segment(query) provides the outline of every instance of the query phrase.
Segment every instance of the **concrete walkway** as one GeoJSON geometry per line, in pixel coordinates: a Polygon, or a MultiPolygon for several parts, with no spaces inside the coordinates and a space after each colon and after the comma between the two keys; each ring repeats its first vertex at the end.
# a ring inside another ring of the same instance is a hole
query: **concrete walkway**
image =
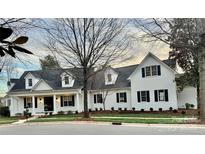
{"type": "Polygon", "coordinates": [[[11,123],[15,125],[18,124],[22,124],[31,120],[37,119],[38,117],[39,116],[34,116],[32,117],[27,119],[23,119],[19,120],[17,122],[11,123]]]}

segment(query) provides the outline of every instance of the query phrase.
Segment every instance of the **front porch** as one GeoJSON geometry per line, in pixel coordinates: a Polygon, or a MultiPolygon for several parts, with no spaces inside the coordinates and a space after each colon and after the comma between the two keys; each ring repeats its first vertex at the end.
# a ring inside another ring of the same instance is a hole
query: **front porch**
{"type": "Polygon", "coordinates": [[[44,94],[37,93],[39,94],[27,94],[15,96],[10,97],[11,104],[10,106],[11,116],[15,116],[19,114],[19,115],[24,113],[23,112],[27,109],[29,110],[29,114],[30,113],[33,115],[42,115],[50,113],[55,114],[56,114],[61,111],[66,112],[77,112],[75,111],[81,112],[81,107],[80,100],[81,94],[78,92],[70,92],[68,93],[44,94]]]}

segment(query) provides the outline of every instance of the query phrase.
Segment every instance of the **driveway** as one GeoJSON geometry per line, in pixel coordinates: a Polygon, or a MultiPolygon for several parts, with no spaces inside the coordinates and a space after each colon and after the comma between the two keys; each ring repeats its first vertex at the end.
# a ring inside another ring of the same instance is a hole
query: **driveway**
{"type": "Polygon", "coordinates": [[[100,123],[78,122],[66,122],[62,123],[30,123],[15,125],[4,125],[0,126],[0,135],[205,135],[205,126],[189,125],[163,125],[135,124],[116,125],[112,125],[109,123],[100,123]]]}

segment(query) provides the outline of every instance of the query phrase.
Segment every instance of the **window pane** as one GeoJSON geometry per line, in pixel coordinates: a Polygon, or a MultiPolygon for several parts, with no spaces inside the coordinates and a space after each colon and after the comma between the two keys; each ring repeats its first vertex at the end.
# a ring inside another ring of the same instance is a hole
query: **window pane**
{"type": "Polygon", "coordinates": [[[150,67],[146,67],[146,76],[151,76],[151,72],[149,71],[151,71],[150,67]]]}
{"type": "Polygon", "coordinates": [[[146,91],[141,91],[141,101],[147,101],[147,96],[146,91]]]}
{"type": "Polygon", "coordinates": [[[97,94],[97,103],[102,103],[102,94],[97,94]]]}
{"type": "Polygon", "coordinates": [[[120,93],[120,102],[125,102],[125,93],[120,93]]]}
{"type": "Polygon", "coordinates": [[[152,66],[152,76],[157,75],[157,66],[155,65],[156,66],[152,66]]]}
{"type": "Polygon", "coordinates": [[[159,90],[159,101],[164,101],[165,99],[165,91],[163,90],[159,90]]]}
{"type": "Polygon", "coordinates": [[[108,78],[108,82],[111,82],[112,80],[112,75],[110,74],[107,75],[108,78]]]}
{"type": "Polygon", "coordinates": [[[69,84],[69,77],[66,76],[64,79],[65,80],[65,84],[69,84]]]}
{"type": "Polygon", "coordinates": [[[32,79],[28,79],[29,85],[30,86],[32,86],[32,79]]]}

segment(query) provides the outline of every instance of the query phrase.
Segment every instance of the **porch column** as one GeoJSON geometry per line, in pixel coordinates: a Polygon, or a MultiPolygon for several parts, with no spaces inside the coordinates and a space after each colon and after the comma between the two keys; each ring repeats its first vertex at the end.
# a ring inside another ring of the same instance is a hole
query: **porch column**
{"type": "Polygon", "coordinates": [[[76,93],[76,107],[78,111],[80,111],[79,98],[79,93],[76,93]]]}
{"type": "Polygon", "coordinates": [[[56,95],[53,95],[53,109],[54,107],[53,112],[55,114],[57,114],[56,103],[56,95]]]}
{"type": "Polygon", "coordinates": [[[32,96],[32,115],[35,115],[35,96],[32,96]]]}

